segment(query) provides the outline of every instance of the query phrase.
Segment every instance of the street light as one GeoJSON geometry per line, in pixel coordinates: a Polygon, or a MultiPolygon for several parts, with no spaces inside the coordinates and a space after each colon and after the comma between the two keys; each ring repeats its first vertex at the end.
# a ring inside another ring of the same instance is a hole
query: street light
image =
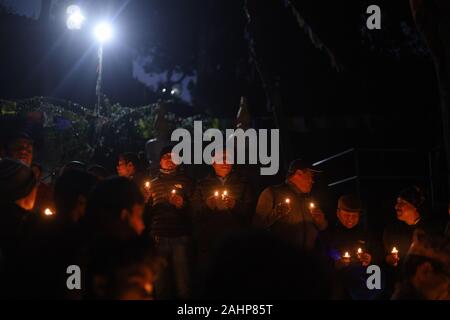
{"type": "MultiPolygon", "coordinates": [[[[100,114],[102,95],[102,84],[103,62],[103,46],[106,42],[110,41],[113,36],[113,29],[110,23],[106,21],[103,21],[96,25],[94,29],[94,35],[99,44],[98,55],[99,61],[97,82],[96,86],[97,104],[93,113],[97,116],[100,114]]],[[[68,7],[66,12],[68,16],[66,24],[69,30],[78,30],[82,28],[83,24],[86,19],[82,13],[80,7],[76,5],[72,5],[68,7]]]]}
{"type": "Polygon", "coordinates": [[[108,41],[112,38],[113,34],[113,30],[111,25],[107,22],[101,22],[95,27],[94,32],[96,38],[98,42],[102,44],[108,41]]]}
{"type": "Polygon", "coordinates": [[[102,83],[103,61],[103,44],[107,42],[112,38],[113,34],[113,30],[111,25],[107,22],[101,22],[96,26],[94,30],[94,34],[99,44],[98,54],[99,60],[98,75],[96,89],[96,93],[98,101],[95,111],[95,115],[97,116],[100,114],[102,95],[102,83]]]}

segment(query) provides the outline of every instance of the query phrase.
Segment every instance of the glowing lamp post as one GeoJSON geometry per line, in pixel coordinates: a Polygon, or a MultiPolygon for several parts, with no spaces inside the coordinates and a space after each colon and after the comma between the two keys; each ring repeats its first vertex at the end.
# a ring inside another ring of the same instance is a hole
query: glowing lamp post
{"type": "MultiPolygon", "coordinates": [[[[96,87],[97,103],[94,112],[97,117],[100,113],[102,97],[103,96],[102,91],[103,62],[103,45],[112,39],[114,33],[111,24],[105,21],[98,24],[94,29],[94,35],[96,39],[99,44],[98,55],[99,61],[97,82],[96,87]]],[[[68,29],[73,30],[80,30],[83,26],[86,19],[82,12],[80,7],[76,5],[72,5],[67,8],[67,19],[66,24],[68,29]]]]}
{"type": "Polygon", "coordinates": [[[95,111],[96,116],[100,115],[102,96],[102,86],[103,64],[103,46],[106,42],[110,41],[113,35],[113,30],[111,25],[107,22],[102,22],[97,25],[94,30],[94,34],[99,44],[98,54],[99,62],[98,71],[97,86],[96,84],[97,105],[95,111]]]}

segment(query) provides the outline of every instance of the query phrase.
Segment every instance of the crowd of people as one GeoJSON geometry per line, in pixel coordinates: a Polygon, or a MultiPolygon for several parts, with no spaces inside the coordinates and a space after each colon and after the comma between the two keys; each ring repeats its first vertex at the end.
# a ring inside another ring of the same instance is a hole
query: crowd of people
{"type": "Polygon", "coordinates": [[[387,226],[382,237],[375,235],[361,223],[363,203],[357,195],[348,194],[340,196],[336,210],[336,225],[329,218],[311,196],[315,175],[320,173],[305,158],[291,161],[284,183],[264,188],[260,195],[254,194],[253,182],[245,178],[245,170],[237,170],[239,165],[230,164],[227,149],[215,154],[210,175],[197,180],[172,161],[171,145],[160,151],[159,171],[142,170],[142,157],[128,152],[118,156],[116,173],[112,174],[102,166],[74,161],[64,165],[58,173],[55,182],[49,185],[42,181],[42,168],[33,162],[34,145],[32,139],[24,133],[9,138],[1,151],[0,170],[0,298],[109,299],[344,299],[361,300],[384,299],[450,299],[450,231],[448,222],[424,213],[424,191],[414,185],[399,192],[395,208],[397,223],[387,226]],[[381,268],[381,288],[372,289],[367,286],[367,268],[372,264],[381,268]],[[80,289],[67,288],[68,266],[80,266],[82,284],[80,289]]]}

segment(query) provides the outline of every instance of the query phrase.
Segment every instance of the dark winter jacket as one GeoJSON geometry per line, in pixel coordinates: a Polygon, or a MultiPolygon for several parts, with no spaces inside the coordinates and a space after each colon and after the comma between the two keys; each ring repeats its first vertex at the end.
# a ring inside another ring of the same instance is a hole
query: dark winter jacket
{"type": "Polygon", "coordinates": [[[211,175],[200,181],[197,186],[192,203],[194,215],[194,221],[196,232],[196,237],[200,251],[209,251],[219,241],[229,234],[241,231],[249,227],[252,214],[254,209],[252,188],[245,178],[233,172],[225,179],[221,179],[215,175],[211,175]],[[234,208],[227,210],[210,209],[207,205],[206,202],[209,197],[213,196],[216,190],[221,194],[226,190],[228,195],[236,201],[234,208]]]}
{"type": "Polygon", "coordinates": [[[167,174],[160,172],[155,179],[151,180],[150,195],[151,195],[148,203],[148,207],[149,216],[146,218],[151,236],[166,237],[178,237],[190,235],[192,227],[191,205],[191,201],[193,193],[193,183],[191,179],[185,175],[180,173],[167,174]],[[169,198],[173,189],[177,194],[183,197],[183,206],[178,209],[169,202],[169,198]]]}
{"type": "Polygon", "coordinates": [[[279,185],[266,188],[261,194],[258,201],[254,218],[253,219],[253,225],[256,227],[269,229],[271,233],[284,240],[290,243],[305,249],[310,250],[314,248],[318,237],[319,231],[314,222],[310,212],[309,205],[313,199],[307,194],[302,193],[294,186],[288,182],[279,185]],[[275,207],[280,203],[284,202],[286,198],[290,198],[291,212],[287,215],[279,218],[275,213],[275,207]]]}

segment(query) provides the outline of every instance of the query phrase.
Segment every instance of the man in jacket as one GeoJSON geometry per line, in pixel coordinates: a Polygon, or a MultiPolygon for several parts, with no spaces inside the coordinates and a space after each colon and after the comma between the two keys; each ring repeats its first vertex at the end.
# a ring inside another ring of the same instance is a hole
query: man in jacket
{"type": "Polygon", "coordinates": [[[326,229],[328,224],[323,213],[318,206],[310,194],[314,181],[314,174],[319,171],[313,169],[312,164],[302,159],[298,159],[291,162],[285,182],[279,185],[266,188],[261,194],[258,201],[256,209],[256,213],[253,219],[253,225],[258,228],[264,228],[269,229],[271,233],[290,243],[307,250],[312,250],[315,246],[319,231],[326,229]]]}

